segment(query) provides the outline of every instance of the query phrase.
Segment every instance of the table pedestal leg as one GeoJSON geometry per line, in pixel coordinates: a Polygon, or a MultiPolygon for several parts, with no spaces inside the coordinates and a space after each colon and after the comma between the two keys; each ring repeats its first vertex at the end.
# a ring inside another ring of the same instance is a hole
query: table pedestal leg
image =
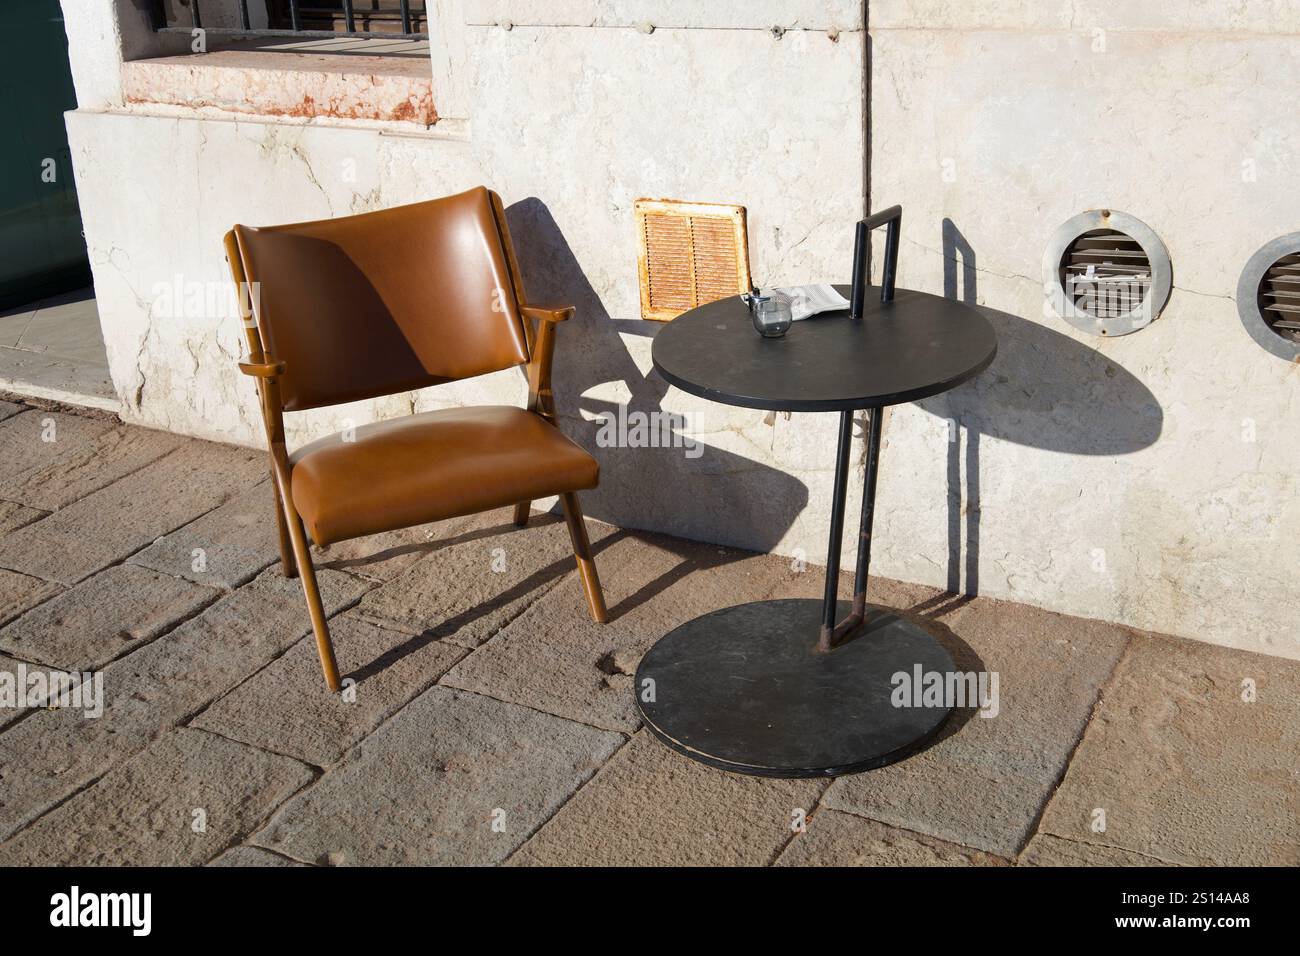
{"type": "Polygon", "coordinates": [[[880,410],[873,410],[868,430],[866,466],[853,602],[837,601],[839,564],[852,437],[853,412],[841,412],[823,600],[792,599],[755,602],[715,611],[680,626],[661,639],[642,659],[634,681],[638,704],[647,727],[665,744],[695,760],[730,771],[773,777],[830,776],[876,768],[906,758],[936,737],[952,709],[951,702],[917,692],[937,678],[944,687],[955,667],[949,654],[931,633],[883,608],[867,608],[866,593],[881,433],[880,410]]]}
{"type": "Polygon", "coordinates": [[[818,645],[820,651],[828,651],[852,635],[864,622],[866,610],[866,595],[881,437],[882,409],[873,409],[870,414],[867,439],[867,450],[853,598],[849,614],[837,624],[838,581],[852,426],[852,411],[841,412],[827,559],[822,622],[818,645]]]}

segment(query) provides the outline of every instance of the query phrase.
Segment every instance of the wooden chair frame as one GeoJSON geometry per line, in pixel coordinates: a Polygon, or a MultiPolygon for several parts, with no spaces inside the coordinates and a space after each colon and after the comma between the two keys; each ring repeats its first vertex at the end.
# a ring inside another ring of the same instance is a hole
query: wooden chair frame
{"type": "MultiPolygon", "coordinates": [[[[241,372],[255,379],[270,457],[275,497],[282,574],[287,578],[300,577],[325,680],[331,692],[340,691],[341,681],[304,525],[294,506],[291,491],[291,466],[286,441],[278,377],[284,373],[285,363],[266,353],[256,321],[236,235],[232,229],[224,237],[226,257],[237,289],[249,360],[237,364],[241,372]]],[[[574,315],[574,307],[528,306],[500,198],[492,192],[493,207],[525,328],[529,358],[525,365],[528,387],[527,408],[554,426],[556,422],[551,377],[556,325],[574,315]]],[[[593,621],[604,624],[608,617],[577,493],[570,492],[559,495],[584,592],[593,621]]],[[[515,504],[514,523],[522,527],[529,522],[531,500],[515,504]]]]}

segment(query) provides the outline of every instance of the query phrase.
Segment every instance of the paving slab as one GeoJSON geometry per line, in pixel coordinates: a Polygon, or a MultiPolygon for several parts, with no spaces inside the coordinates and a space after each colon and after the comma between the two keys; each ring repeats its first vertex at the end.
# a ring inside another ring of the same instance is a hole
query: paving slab
{"type": "MultiPolygon", "coordinates": [[[[419,561],[443,547],[459,540],[463,533],[480,539],[491,526],[485,526],[477,516],[467,516],[345,541],[313,549],[316,566],[342,570],[381,582],[390,581],[419,561]]],[[[498,513],[495,520],[498,525],[508,520],[504,513],[498,513]]]]}
{"type": "Polygon", "coordinates": [[[20,393],[34,405],[41,401],[34,396],[44,395],[55,401],[66,400],[78,406],[114,412],[122,406],[113,387],[107,363],[88,363],[45,352],[34,352],[13,348],[0,348],[0,389],[12,394],[20,393]]]}
{"type": "Polygon", "coordinates": [[[1105,694],[1065,777],[1045,811],[1039,831],[1082,843],[1102,844],[1174,863],[1231,866],[1300,866],[1300,662],[1171,638],[1143,636],[1136,638],[1105,694]],[[1097,809],[1105,810],[1105,833],[1092,831],[1097,809]]]}
{"type": "Polygon", "coordinates": [[[1009,866],[1010,860],[920,834],[888,826],[850,814],[823,808],[808,819],[805,832],[795,835],[775,863],[780,866],[882,867],[887,866],[929,867],[946,866],[1009,866]]]}
{"type": "Polygon", "coordinates": [[[308,865],[256,847],[246,845],[231,848],[206,865],[215,867],[303,867],[308,865]]]}
{"type": "Polygon", "coordinates": [[[0,422],[0,476],[5,498],[46,511],[57,510],[148,465],[186,443],[185,437],[155,430],[117,425],[68,413],[34,409],[0,422]]]}
{"type": "Polygon", "coordinates": [[[214,508],[264,477],[265,457],[255,450],[191,441],[153,464],[79,500],[38,522],[0,538],[0,566],[71,586],[103,567],[119,562],[158,538],[214,508]]]}
{"type": "Polygon", "coordinates": [[[11,501],[0,501],[0,535],[21,528],[36,521],[45,516],[48,512],[33,508],[11,501]]]}
{"type": "Polygon", "coordinates": [[[0,346],[11,347],[16,346],[22,334],[35,316],[39,302],[20,305],[15,308],[0,311],[0,346]]]}
{"type": "MultiPolygon", "coordinates": [[[[25,685],[20,684],[19,679],[24,673],[30,673],[33,669],[42,670],[41,666],[28,661],[22,661],[0,653],[0,674],[5,675],[4,680],[13,682],[15,697],[12,707],[6,702],[0,709],[0,729],[16,721],[30,709],[25,691],[25,685]]],[[[40,706],[44,701],[37,701],[35,705],[40,706]]]]}
{"type": "Polygon", "coordinates": [[[243,584],[280,559],[273,484],[267,479],[236,495],[222,505],[168,534],[129,558],[129,563],[157,570],[215,588],[232,589],[243,584]]]}
{"type": "Polygon", "coordinates": [[[368,865],[488,864],[502,861],[582,785],[623,741],[623,737],[489,698],[433,686],[357,746],[348,760],[282,808],[252,842],[305,862],[368,865]]]}
{"type": "Polygon", "coordinates": [[[62,590],[60,585],[37,578],[0,568],[0,624],[10,621],[62,590]]]}
{"type": "Polygon", "coordinates": [[[0,421],[0,479],[6,488],[11,483],[26,483],[26,476],[57,467],[59,462],[69,456],[75,459],[83,457],[87,448],[92,448],[101,437],[115,430],[115,424],[98,418],[52,409],[18,406],[16,412],[8,412],[11,403],[5,403],[6,414],[0,421]]]}
{"type": "Polygon", "coordinates": [[[0,866],[51,866],[90,865],[165,866],[202,864],[264,821],[275,808],[312,780],[314,771],[293,759],[258,750],[200,731],[181,729],[165,736],[20,832],[0,846],[0,866]]]}
{"type": "Polygon", "coordinates": [[[1024,847],[1084,728],[1104,682],[1109,678],[1132,634],[1126,628],[979,597],[953,606],[937,619],[917,618],[950,647],[959,671],[998,673],[997,715],[986,719],[969,710],[954,715],[932,747],[901,763],[837,780],[827,793],[826,806],[1005,857],[1014,857],[1024,847]]]}
{"type": "Polygon", "coordinates": [[[67,670],[94,670],[149,641],[217,599],[221,592],[151,570],[120,564],[107,569],[66,590],[13,621],[0,628],[0,648],[28,660],[67,670]]]}
{"type": "Polygon", "coordinates": [[[23,411],[27,410],[25,406],[18,403],[0,400],[0,421],[11,417],[23,411]]]}
{"type": "Polygon", "coordinates": [[[23,350],[46,353],[73,361],[107,367],[107,357],[93,288],[87,288],[42,300],[17,342],[17,347],[23,350]]]}
{"type": "Polygon", "coordinates": [[[191,724],[276,752],[294,756],[319,767],[338,762],[345,752],[385,719],[432,684],[466,653],[465,649],[425,637],[384,629],[348,612],[330,621],[332,641],[345,686],[344,694],[326,694],[314,640],[309,635],[199,715],[191,724]]]}
{"type": "Polygon", "coordinates": [[[575,571],[569,574],[485,645],[454,668],[441,682],[605,728],[632,733],[640,724],[633,691],[633,677],[641,656],[671,628],[712,610],[767,596],[778,579],[781,559],[653,534],[621,532],[595,557],[611,619],[603,626],[592,621],[575,571]]]}
{"type": "Polygon", "coordinates": [[[642,730],[600,772],[510,859],[510,865],[608,866],[765,865],[772,861],[791,837],[797,809],[811,813],[827,783],[823,780],[779,780],[727,773],[694,762],[666,748],[642,730]]]}
{"type": "MultiPolygon", "coordinates": [[[[90,720],[70,710],[33,712],[0,733],[0,840],[193,715],[279,655],[311,629],[299,584],[269,572],[220,600],[163,637],[141,647],[103,668],[104,714],[90,720]]],[[[347,574],[325,570],[317,576],[328,611],[337,611],[356,601],[369,584],[347,574]]]]}
{"type": "MultiPolygon", "coordinates": [[[[25,702],[20,702],[16,700],[13,706],[0,706],[0,729],[15,721],[27,711],[27,706],[25,702]]],[[[18,675],[20,662],[3,654],[0,654],[0,673],[12,675],[16,685],[16,676],[18,675]]]]}
{"type": "Polygon", "coordinates": [[[115,410],[88,405],[70,403],[56,398],[41,397],[34,394],[14,392],[0,387],[0,398],[18,404],[23,411],[33,409],[71,414],[90,421],[99,421],[111,429],[123,425],[120,414],[115,410]]]}
{"type": "Polygon", "coordinates": [[[1069,840],[1041,832],[1035,834],[1018,859],[1017,864],[1023,866],[1060,867],[1175,866],[1169,862],[1115,847],[1069,840]]]}
{"type": "MultiPolygon", "coordinates": [[[[498,632],[530,604],[553,587],[575,566],[571,542],[564,522],[552,516],[534,515],[527,528],[515,528],[508,508],[480,514],[445,546],[437,549],[366,596],[358,612],[385,626],[449,641],[468,648],[477,647],[498,632]]],[[[589,521],[587,530],[595,548],[615,531],[610,526],[589,521]]]]}

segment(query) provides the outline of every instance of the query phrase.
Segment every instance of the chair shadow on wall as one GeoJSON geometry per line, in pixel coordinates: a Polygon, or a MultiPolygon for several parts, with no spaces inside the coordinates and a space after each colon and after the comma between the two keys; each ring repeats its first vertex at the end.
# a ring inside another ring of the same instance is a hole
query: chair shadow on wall
{"type": "Polygon", "coordinates": [[[1151,390],[1114,360],[1042,323],[978,305],[978,268],[976,252],[951,219],[942,223],[945,298],[975,306],[993,327],[998,339],[998,354],[990,368],[960,388],[916,403],[923,409],[950,422],[947,462],[947,521],[948,543],[947,592],[912,609],[934,618],[952,610],[979,594],[980,524],[980,449],[982,436],[1045,451],[1094,456],[1114,456],[1132,453],[1154,444],[1162,431],[1163,413],[1151,390]],[[964,556],[962,545],[963,523],[966,537],[964,556]]]}
{"type": "MultiPolygon", "coordinates": [[[[808,489],[802,482],[780,470],[708,444],[697,458],[687,458],[685,447],[601,447],[598,442],[601,415],[619,416],[621,403],[587,394],[598,386],[621,382],[626,395],[626,414],[644,413],[651,422],[662,422],[663,401],[670,387],[658,375],[641,371],[618,333],[652,336],[663,326],[653,322],[612,319],[589,281],[545,203],[532,196],[508,206],[506,216],[530,302],[576,306],[575,317],[558,329],[554,377],[557,410],[564,432],[597,457],[602,471],[599,488],[581,494],[585,515],[625,529],[645,528],[650,501],[658,502],[662,510],[655,514],[655,530],[686,538],[694,537],[746,550],[772,551],[808,503],[808,489]]],[[[671,537],[656,538],[655,545],[675,552],[682,558],[673,569],[610,607],[611,620],[629,611],[691,573],[738,560],[746,555],[679,545],[671,537]]],[[[701,437],[684,434],[680,418],[669,429],[676,442],[701,437]]]]}

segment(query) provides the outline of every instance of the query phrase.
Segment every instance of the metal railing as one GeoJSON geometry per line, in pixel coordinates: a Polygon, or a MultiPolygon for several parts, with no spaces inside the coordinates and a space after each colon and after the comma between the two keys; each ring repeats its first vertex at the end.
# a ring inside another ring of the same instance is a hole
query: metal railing
{"type": "Polygon", "coordinates": [[[248,37],[373,38],[398,39],[428,39],[427,26],[427,0],[417,3],[407,0],[256,0],[189,0],[184,6],[177,0],[152,0],[153,25],[156,32],[189,33],[196,28],[215,36],[248,37]],[[238,12],[238,26],[208,26],[203,19],[205,9],[227,21],[231,12],[238,12]],[[250,12],[250,1],[259,14],[265,14],[267,27],[253,28],[250,12]],[[189,23],[183,21],[181,11],[188,7],[189,23]]]}

